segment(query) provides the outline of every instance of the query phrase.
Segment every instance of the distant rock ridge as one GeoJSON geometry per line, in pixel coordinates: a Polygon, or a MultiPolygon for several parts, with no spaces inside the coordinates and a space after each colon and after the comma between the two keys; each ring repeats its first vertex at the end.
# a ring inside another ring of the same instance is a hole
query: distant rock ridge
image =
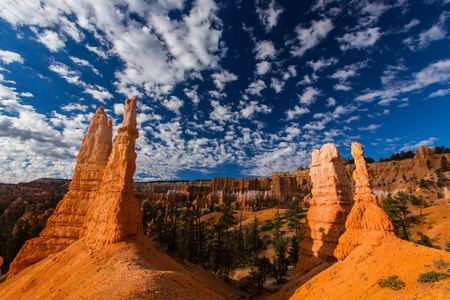
{"type": "Polygon", "coordinates": [[[85,220],[85,216],[100,185],[103,172],[107,163],[112,147],[112,121],[108,119],[102,105],[94,115],[90,123],[89,128],[84,138],[77,157],[77,162],[73,178],[69,185],[69,189],[63,199],[58,204],[52,216],[48,219],[46,228],[41,232],[39,237],[31,240],[27,241],[11,264],[9,274],[16,274],[22,269],[41,260],[51,254],[56,253],[64,249],[79,238],[82,227],[85,220]]]}
{"type": "Polygon", "coordinates": [[[135,141],[138,137],[138,132],[136,129],[136,98],[126,100],[124,119],[122,125],[118,130],[118,134],[115,139],[113,148],[106,167],[104,171],[101,184],[94,200],[86,216],[86,220],[83,226],[84,228],[83,236],[87,245],[93,248],[97,248],[107,244],[116,243],[121,241],[128,237],[143,231],[141,210],[136,200],[133,183],[133,177],[136,167],[135,141]]]}
{"type": "Polygon", "coordinates": [[[351,192],[346,173],[346,161],[342,159],[338,150],[333,144],[326,144],[319,150],[315,150],[312,154],[312,162],[310,166],[310,172],[312,184],[312,198],[305,222],[302,227],[302,232],[303,239],[300,243],[299,257],[297,267],[294,273],[299,277],[319,265],[326,262],[335,261],[334,251],[338,243],[338,240],[345,230],[345,222],[348,214],[351,208],[351,192]]]}
{"type": "Polygon", "coordinates": [[[339,243],[334,253],[335,257],[341,260],[345,259],[356,247],[361,245],[378,246],[390,239],[396,239],[394,228],[392,222],[384,210],[377,205],[377,198],[372,192],[370,184],[370,179],[366,163],[364,159],[364,154],[362,145],[356,142],[352,142],[352,156],[354,157],[356,168],[353,174],[354,179],[356,183],[356,195],[354,198],[355,203],[349,215],[345,224],[345,233],[339,239],[339,243]]]}

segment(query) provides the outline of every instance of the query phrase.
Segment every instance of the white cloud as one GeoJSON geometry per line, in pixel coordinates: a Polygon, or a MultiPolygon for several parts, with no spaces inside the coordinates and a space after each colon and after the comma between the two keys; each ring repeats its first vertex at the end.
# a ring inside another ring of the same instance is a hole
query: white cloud
{"type": "Polygon", "coordinates": [[[403,27],[402,32],[407,32],[412,28],[420,24],[420,20],[416,19],[411,20],[408,24],[407,24],[403,27]]]}
{"type": "Polygon", "coordinates": [[[422,70],[414,75],[415,79],[415,82],[423,86],[427,86],[431,84],[440,82],[444,83],[450,81],[450,59],[442,60],[432,64],[422,70]]]}
{"type": "Polygon", "coordinates": [[[98,85],[94,85],[83,82],[80,78],[81,72],[72,70],[69,67],[62,63],[54,62],[49,67],[50,70],[56,73],[61,77],[65,79],[67,82],[84,88],[83,92],[91,95],[95,99],[103,103],[104,103],[106,99],[110,99],[114,97],[107,89],[98,85]]]}
{"type": "Polygon", "coordinates": [[[122,116],[124,114],[124,110],[125,106],[123,103],[115,103],[113,107],[114,114],[119,115],[117,116],[122,116]]]}
{"type": "Polygon", "coordinates": [[[211,105],[213,108],[213,110],[210,114],[210,119],[213,120],[217,121],[221,124],[223,124],[227,121],[234,121],[235,117],[235,112],[234,114],[231,110],[231,106],[227,105],[222,106],[219,101],[213,100],[211,101],[211,105]]]}
{"type": "Polygon", "coordinates": [[[80,66],[82,66],[86,67],[90,69],[96,74],[101,76],[100,72],[89,62],[86,60],[78,58],[73,56],[69,56],[70,59],[75,63],[80,66]]]}
{"type": "Polygon", "coordinates": [[[286,111],[287,118],[287,122],[288,121],[295,119],[299,116],[309,113],[311,111],[306,107],[300,107],[297,105],[296,105],[293,110],[290,110],[286,111]]]}
{"type": "Polygon", "coordinates": [[[225,70],[224,70],[219,73],[215,73],[211,75],[217,88],[221,91],[224,89],[226,83],[235,81],[239,78],[236,75],[229,72],[225,70]]]}
{"type": "Polygon", "coordinates": [[[423,140],[417,143],[413,142],[406,144],[401,148],[400,147],[399,151],[405,151],[414,150],[419,148],[419,146],[426,146],[428,147],[434,145],[439,139],[435,137],[432,137],[426,140],[423,140]]]}
{"type": "Polygon", "coordinates": [[[85,88],[86,89],[82,92],[85,93],[90,94],[93,98],[103,103],[105,102],[105,100],[113,98],[113,95],[107,90],[103,87],[96,85],[86,85],[85,88]]]}
{"type": "Polygon", "coordinates": [[[357,128],[360,130],[367,131],[372,131],[376,130],[382,126],[379,124],[372,124],[370,125],[369,125],[365,127],[361,127],[357,128]]]}
{"type": "Polygon", "coordinates": [[[353,69],[341,69],[337,71],[332,75],[331,74],[331,78],[337,79],[341,81],[346,81],[348,78],[356,76],[356,71],[353,69]]]}
{"type": "Polygon", "coordinates": [[[450,82],[450,59],[449,59],[436,62],[429,65],[420,71],[414,74],[412,79],[410,80],[397,81],[391,82],[387,88],[383,90],[377,90],[369,91],[366,93],[357,97],[356,100],[363,102],[371,102],[378,98],[381,98],[380,104],[386,105],[394,101],[404,101],[403,106],[407,105],[403,99],[398,100],[397,97],[403,94],[423,89],[429,85],[439,83],[444,84],[450,82]]]}
{"type": "Polygon", "coordinates": [[[38,35],[38,41],[45,45],[50,51],[55,52],[56,52],[65,46],[64,42],[56,32],[50,30],[46,30],[42,33],[38,35]]]}
{"type": "Polygon", "coordinates": [[[189,99],[191,99],[194,104],[198,104],[200,101],[200,99],[197,92],[199,86],[197,85],[193,85],[195,86],[191,86],[191,89],[186,88],[183,90],[186,95],[189,99]]]}
{"type": "Polygon", "coordinates": [[[0,49],[0,60],[3,61],[4,64],[9,64],[15,62],[22,64],[24,63],[24,61],[20,54],[13,52],[9,51],[5,51],[0,49]]]}
{"type": "Polygon", "coordinates": [[[274,89],[276,93],[278,93],[282,92],[283,88],[285,84],[285,82],[276,78],[271,78],[271,82],[270,86],[274,89]]]}
{"type": "Polygon", "coordinates": [[[319,90],[313,87],[307,87],[304,91],[302,95],[298,97],[300,97],[300,103],[304,104],[307,106],[308,106],[315,102],[316,98],[321,94],[319,90]]]}
{"type": "Polygon", "coordinates": [[[344,84],[337,84],[333,85],[333,87],[334,89],[340,91],[338,90],[343,91],[348,91],[352,90],[352,87],[348,85],[344,84]]]}
{"type": "Polygon", "coordinates": [[[336,99],[332,98],[334,97],[329,97],[327,100],[326,106],[329,107],[335,106],[337,102],[336,99]]]}
{"type": "Polygon", "coordinates": [[[259,1],[256,2],[257,6],[257,11],[259,18],[260,22],[265,26],[266,33],[272,30],[272,28],[276,26],[278,22],[278,20],[280,16],[284,11],[282,7],[274,0],[272,0],[269,4],[267,8],[262,8],[257,5],[261,5],[263,4],[259,1]]]}
{"type": "Polygon", "coordinates": [[[62,110],[67,111],[71,111],[78,110],[84,112],[86,112],[88,108],[88,106],[79,104],[80,103],[71,103],[61,107],[62,110]]]}
{"type": "Polygon", "coordinates": [[[417,39],[409,38],[405,39],[404,41],[413,52],[418,49],[421,50],[427,48],[432,42],[447,38],[446,22],[449,16],[448,12],[444,11],[440,16],[438,22],[429,29],[420,33],[417,39]]]}
{"type": "Polygon", "coordinates": [[[337,63],[338,61],[336,58],[332,57],[328,59],[326,59],[322,58],[317,61],[308,61],[307,64],[308,65],[316,72],[321,70],[325,68],[333,65],[337,63]]]}
{"type": "Polygon", "coordinates": [[[163,100],[162,105],[166,107],[168,109],[178,114],[180,113],[179,109],[183,106],[184,102],[184,101],[175,96],[171,96],[169,101],[168,99],[163,100]]]}
{"type": "Polygon", "coordinates": [[[444,96],[448,94],[450,94],[450,89],[439,89],[438,91],[434,92],[428,96],[431,98],[436,97],[440,97],[444,96]]]}
{"type": "Polygon", "coordinates": [[[247,93],[252,95],[256,95],[261,96],[261,93],[259,93],[267,87],[263,80],[258,80],[253,82],[249,85],[249,87],[244,91],[247,93]]]}
{"type": "Polygon", "coordinates": [[[275,58],[276,52],[275,48],[272,42],[270,41],[261,41],[256,43],[255,49],[256,55],[256,59],[263,60],[270,58],[271,59],[275,58]]]}
{"type": "Polygon", "coordinates": [[[341,43],[340,47],[343,51],[350,49],[355,48],[359,49],[373,46],[379,39],[383,35],[379,32],[380,28],[376,27],[377,28],[371,28],[364,30],[352,33],[347,33],[341,38],[336,39],[341,43]]]}
{"type": "Polygon", "coordinates": [[[267,61],[262,61],[256,64],[257,71],[255,72],[259,75],[263,75],[270,71],[271,67],[269,62],[267,61]]]}
{"type": "Polygon", "coordinates": [[[49,69],[54,72],[58,74],[60,77],[64,78],[67,82],[72,84],[81,85],[80,78],[80,72],[71,70],[70,71],[69,67],[62,63],[56,62],[49,66],[49,69]]]}
{"type": "Polygon", "coordinates": [[[300,45],[292,48],[291,53],[296,56],[302,56],[307,50],[312,48],[318,45],[320,41],[326,37],[329,32],[333,29],[333,25],[330,19],[326,18],[318,21],[313,21],[310,28],[306,28],[299,26],[296,28],[297,36],[298,41],[300,45]]]}
{"type": "Polygon", "coordinates": [[[39,2],[18,1],[12,3],[0,1],[0,16],[14,26],[28,26],[41,33],[39,38],[51,51],[56,51],[65,46],[63,40],[70,38],[84,42],[82,32],[88,32],[95,40],[85,47],[104,58],[115,56],[124,64],[115,74],[117,91],[126,95],[145,93],[150,97],[161,100],[174,89],[174,85],[184,80],[191,73],[207,69],[216,69],[225,49],[225,45],[220,43],[222,32],[222,22],[217,16],[218,7],[213,0],[197,0],[193,2],[189,12],[183,12],[180,18],[168,18],[169,11],[185,9],[184,2],[162,1],[131,1],[125,5],[107,0],[87,1],[68,1],[46,0],[43,5],[39,2]],[[136,21],[134,15],[142,20],[146,25],[136,21]],[[66,19],[69,14],[76,23],[66,19]]]}
{"type": "Polygon", "coordinates": [[[264,104],[259,105],[258,101],[250,101],[250,103],[240,103],[244,106],[240,111],[243,117],[245,118],[249,118],[256,113],[258,113],[269,114],[272,110],[271,108],[264,104]]]}

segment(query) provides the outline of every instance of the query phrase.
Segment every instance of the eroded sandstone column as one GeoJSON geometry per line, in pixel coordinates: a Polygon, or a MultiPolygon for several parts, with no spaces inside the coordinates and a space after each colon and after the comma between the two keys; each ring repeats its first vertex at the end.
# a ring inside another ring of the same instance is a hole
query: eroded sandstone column
{"type": "Polygon", "coordinates": [[[118,130],[118,134],[115,139],[113,148],[106,167],[103,174],[102,182],[94,200],[86,216],[86,220],[83,234],[86,244],[93,248],[97,248],[107,244],[119,242],[129,236],[134,235],[143,230],[141,212],[135,197],[133,182],[133,177],[136,167],[135,141],[138,137],[138,132],[136,129],[136,98],[126,100],[124,118],[122,125],[118,130]]]}
{"type": "Polygon", "coordinates": [[[345,259],[353,249],[360,245],[366,245],[377,246],[384,242],[386,239],[395,238],[394,227],[388,215],[377,205],[377,197],[372,193],[368,171],[363,155],[362,145],[356,142],[352,142],[352,154],[355,160],[356,168],[353,174],[356,184],[356,196],[354,197],[355,203],[348,217],[345,225],[346,229],[345,233],[340,237],[338,245],[334,253],[339,260],[345,259]]]}
{"type": "Polygon", "coordinates": [[[312,154],[312,162],[310,166],[310,175],[313,186],[312,191],[313,197],[302,230],[303,239],[300,243],[299,257],[295,274],[299,276],[304,274],[324,262],[337,260],[334,256],[334,251],[338,243],[338,240],[345,230],[345,222],[348,214],[351,208],[351,192],[346,173],[345,160],[342,159],[338,150],[333,144],[326,144],[319,150],[315,150],[312,154]]]}
{"type": "Polygon", "coordinates": [[[108,119],[103,107],[99,107],[92,119],[77,156],[77,162],[74,174],[67,193],[64,197],[58,204],[52,216],[48,219],[46,227],[40,234],[40,237],[27,241],[11,264],[9,274],[14,275],[24,268],[43,259],[49,255],[60,251],[64,249],[80,237],[80,232],[85,220],[85,216],[100,185],[103,172],[106,166],[112,147],[112,121],[108,119]]]}

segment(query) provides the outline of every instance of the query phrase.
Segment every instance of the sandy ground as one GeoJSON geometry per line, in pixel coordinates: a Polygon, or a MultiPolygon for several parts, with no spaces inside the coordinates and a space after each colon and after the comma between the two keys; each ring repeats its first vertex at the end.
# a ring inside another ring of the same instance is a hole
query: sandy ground
{"type": "Polygon", "coordinates": [[[237,288],[230,284],[225,283],[221,278],[194,265],[169,256],[158,249],[152,242],[142,235],[138,235],[127,239],[122,242],[104,247],[96,251],[91,251],[84,245],[83,240],[79,240],[63,251],[25,269],[17,275],[0,284],[0,299],[236,299],[247,298],[237,288]]]}
{"type": "Polygon", "coordinates": [[[418,283],[419,274],[429,271],[442,271],[434,264],[432,260],[441,260],[445,262],[450,262],[450,253],[418,245],[398,239],[385,243],[375,249],[370,246],[361,246],[357,248],[344,260],[335,264],[310,280],[299,288],[291,299],[401,299],[450,299],[450,278],[432,283],[418,283]],[[376,283],[379,279],[388,277],[395,274],[405,283],[405,287],[398,291],[381,287],[376,283]]]}
{"type": "Polygon", "coordinates": [[[410,231],[412,235],[413,240],[419,240],[420,236],[416,233],[420,232],[428,236],[433,245],[437,245],[444,249],[445,249],[445,242],[448,241],[450,242],[450,204],[442,204],[444,205],[433,206],[426,208],[422,210],[422,217],[420,217],[420,209],[418,210],[412,211],[412,215],[414,215],[420,220],[420,224],[414,224],[410,227],[410,231]]]}

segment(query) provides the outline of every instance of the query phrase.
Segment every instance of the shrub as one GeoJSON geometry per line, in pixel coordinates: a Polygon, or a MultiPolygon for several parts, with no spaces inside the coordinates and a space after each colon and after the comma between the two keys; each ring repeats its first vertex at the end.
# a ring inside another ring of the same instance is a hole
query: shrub
{"type": "Polygon", "coordinates": [[[434,266],[435,266],[439,269],[444,268],[446,268],[450,266],[450,262],[445,262],[444,260],[440,259],[435,259],[432,261],[434,266]]]}
{"type": "Polygon", "coordinates": [[[437,282],[442,279],[446,279],[446,278],[450,277],[450,275],[446,273],[442,272],[431,271],[427,272],[419,274],[418,282],[437,282]]]}
{"type": "Polygon", "coordinates": [[[405,283],[403,281],[399,280],[397,275],[392,275],[387,278],[383,278],[379,279],[377,283],[380,287],[385,288],[389,288],[395,290],[399,290],[405,287],[405,283]]]}
{"type": "Polygon", "coordinates": [[[426,183],[424,179],[421,179],[419,183],[420,188],[421,187],[425,187],[426,185],[426,183]]]}
{"type": "Polygon", "coordinates": [[[411,197],[411,201],[413,205],[420,205],[420,201],[416,196],[412,195],[411,197]]]}

